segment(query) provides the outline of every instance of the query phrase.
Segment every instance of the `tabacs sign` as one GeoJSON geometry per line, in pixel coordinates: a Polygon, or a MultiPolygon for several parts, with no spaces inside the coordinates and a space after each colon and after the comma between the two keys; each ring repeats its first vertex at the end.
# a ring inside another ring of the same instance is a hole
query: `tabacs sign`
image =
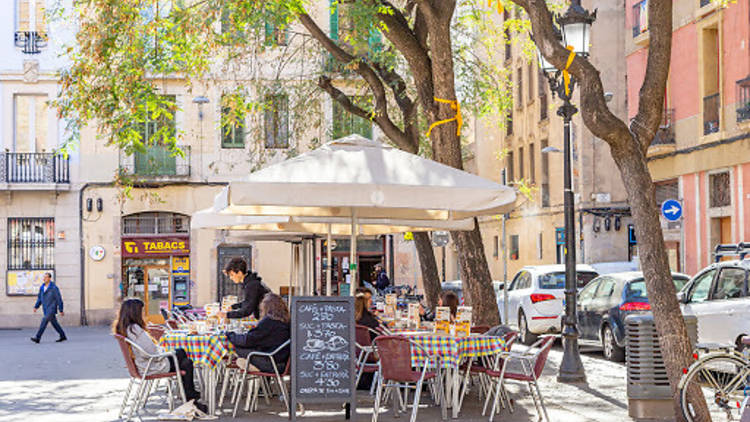
{"type": "Polygon", "coordinates": [[[121,252],[123,257],[169,256],[172,255],[184,255],[189,254],[189,237],[160,237],[158,238],[123,238],[122,243],[121,252]]]}

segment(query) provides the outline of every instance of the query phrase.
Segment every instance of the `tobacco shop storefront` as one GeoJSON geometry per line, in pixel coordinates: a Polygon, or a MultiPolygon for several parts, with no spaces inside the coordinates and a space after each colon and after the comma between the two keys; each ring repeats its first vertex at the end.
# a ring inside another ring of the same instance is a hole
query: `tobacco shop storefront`
{"type": "Polygon", "coordinates": [[[123,236],[121,241],[122,261],[122,288],[123,297],[137,297],[144,301],[147,315],[147,320],[156,323],[164,323],[159,309],[170,309],[174,306],[183,306],[189,303],[190,294],[189,290],[190,270],[190,240],[188,235],[173,235],[169,236],[151,236],[147,237],[123,236]]]}

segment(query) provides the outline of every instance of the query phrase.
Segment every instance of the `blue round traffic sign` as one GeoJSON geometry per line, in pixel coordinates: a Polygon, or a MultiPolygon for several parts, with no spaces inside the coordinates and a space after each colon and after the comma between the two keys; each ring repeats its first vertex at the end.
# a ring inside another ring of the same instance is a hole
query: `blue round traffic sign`
{"type": "Polygon", "coordinates": [[[676,221],[680,219],[682,215],[683,211],[681,203],[678,200],[670,199],[663,202],[661,209],[662,214],[667,220],[672,221],[676,221]]]}

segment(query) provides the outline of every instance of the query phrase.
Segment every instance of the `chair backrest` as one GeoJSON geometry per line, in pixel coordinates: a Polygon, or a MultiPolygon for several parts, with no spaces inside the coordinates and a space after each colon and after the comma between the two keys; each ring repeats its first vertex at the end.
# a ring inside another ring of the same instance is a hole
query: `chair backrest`
{"type": "Polygon", "coordinates": [[[142,378],[135,364],[133,353],[131,348],[127,340],[124,336],[117,334],[112,334],[118,342],[130,376],[133,378],[142,378]]]}
{"type": "Polygon", "coordinates": [[[177,330],[179,327],[179,322],[173,319],[169,319],[165,321],[165,323],[169,328],[173,330],[177,330]]]}
{"type": "Polygon", "coordinates": [[[479,325],[475,326],[471,326],[470,331],[472,334],[483,334],[490,330],[491,327],[484,325],[479,325]]]}
{"type": "Polygon", "coordinates": [[[408,374],[412,372],[411,352],[411,344],[409,340],[400,336],[379,336],[373,339],[379,353],[381,373],[384,379],[393,380],[397,381],[403,379],[404,375],[408,374]]]}
{"type": "Polygon", "coordinates": [[[534,367],[533,369],[534,373],[534,377],[538,379],[541,375],[545,365],[550,350],[556,338],[555,336],[548,336],[543,338],[539,347],[539,351],[536,353],[534,367]]]}
{"type": "Polygon", "coordinates": [[[372,346],[372,340],[369,327],[361,325],[355,325],[355,340],[358,345],[362,347],[372,346]]]}

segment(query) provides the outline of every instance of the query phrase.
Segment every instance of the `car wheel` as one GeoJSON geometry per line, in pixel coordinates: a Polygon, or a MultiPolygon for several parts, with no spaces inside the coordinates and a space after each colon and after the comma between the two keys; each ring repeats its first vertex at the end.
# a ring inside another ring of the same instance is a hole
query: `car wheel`
{"type": "Polygon", "coordinates": [[[519,325],[520,341],[525,345],[531,345],[537,340],[537,336],[529,331],[527,321],[523,310],[520,310],[518,319],[519,321],[519,325]]]}
{"type": "Polygon", "coordinates": [[[624,361],[625,354],[625,350],[617,345],[616,342],[613,331],[609,325],[607,325],[603,328],[602,335],[602,344],[604,357],[608,360],[615,362],[620,362],[624,361]]]}

